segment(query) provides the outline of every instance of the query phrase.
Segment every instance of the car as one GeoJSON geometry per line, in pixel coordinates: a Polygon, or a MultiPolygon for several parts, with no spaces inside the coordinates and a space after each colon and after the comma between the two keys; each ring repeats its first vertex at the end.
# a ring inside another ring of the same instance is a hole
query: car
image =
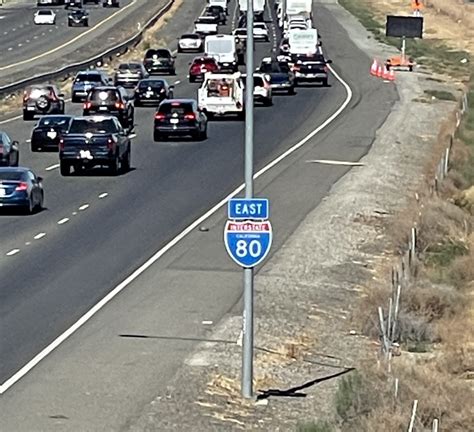
{"type": "Polygon", "coordinates": [[[85,4],[92,3],[96,5],[99,5],[100,1],[101,0],[83,0],[84,5],[85,4]]]}
{"type": "Polygon", "coordinates": [[[203,13],[202,17],[207,19],[206,20],[206,21],[211,24],[220,25],[221,21],[219,15],[214,14],[211,12],[209,12],[207,8],[206,9],[203,13]]]}
{"type": "Polygon", "coordinates": [[[134,96],[134,102],[136,107],[146,105],[157,105],[166,99],[172,99],[174,95],[174,87],[169,85],[165,79],[147,78],[140,81],[135,89],[134,96]]]}
{"type": "Polygon", "coordinates": [[[5,167],[0,169],[0,208],[19,208],[30,214],[41,210],[44,205],[44,193],[42,183],[43,179],[35,174],[31,169],[23,167],[5,167]]]}
{"type": "Polygon", "coordinates": [[[36,126],[32,130],[30,146],[32,152],[36,152],[48,149],[58,150],[59,146],[59,142],[63,135],[68,129],[73,118],[73,116],[63,115],[46,115],[41,118],[36,126]]]}
{"type": "Polygon", "coordinates": [[[116,86],[120,85],[124,87],[135,87],[141,79],[148,77],[148,73],[144,67],[142,63],[134,62],[130,62],[128,63],[121,63],[118,68],[115,74],[114,81],[116,86]]]}
{"type": "Polygon", "coordinates": [[[65,0],[65,9],[74,8],[72,7],[81,8],[83,7],[83,0],[65,0]]]}
{"type": "Polygon", "coordinates": [[[102,2],[103,7],[115,7],[119,8],[120,6],[119,0],[103,0],[103,4],[102,2]]]}
{"type": "Polygon", "coordinates": [[[178,53],[191,52],[203,52],[203,41],[200,35],[196,33],[189,33],[187,34],[183,34],[178,40],[178,53]]]}
{"type": "Polygon", "coordinates": [[[32,120],[35,115],[56,114],[65,114],[65,106],[64,95],[60,93],[56,86],[52,85],[34,85],[29,87],[24,91],[23,98],[23,120],[32,120]]]}
{"type": "Polygon", "coordinates": [[[197,101],[193,99],[172,99],[161,102],[155,114],[154,121],[154,141],[162,141],[165,137],[176,136],[190,136],[194,139],[199,140],[205,140],[207,137],[207,117],[198,107],[197,101]]]}
{"type": "Polygon", "coordinates": [[[78,9],[71,11],[68,15],[68,26],[70,27],[77,26],[81,26],[88,27],[89,25],[89,14],[86,10],[82,9],[78,9]]]}
{"type": "Polygon", "coordinates": [[[60,5],[65,1],[63,0],[37,0],[37,5],[38,7],[43,6],[51,6],[60,5]]]}
{"type": "Polygon", "coordinates": [[[246,41],[247,37],[247,29],[245,28],[237,28],[231,33],[237,38],[238,38],[243,41],[246,41]]]}
{"type": "MultiPolygon", "coordinates": [[[[270,78],[267,74],[259,73],[253,73],[254,87],[254,103],[260,103],[265,106],[273,106],[272,90],[270,82],[270,78]]],[[[246,76],[242,74],[242,79],[245,86],[246,80],[246,76]]]]}
{"type": "Polygon", "coordinates": [[[189,73],[189,81],[192,83],[198,81],[203,81],[205,72],[215,72],[219,71],[219,66],[215,58],[202,56],[200,57],[195,57],[190,64],[189,73]]]}
{"type": "Polygon", "coordinates": [[[218,25],[215,21],[215,18],[211,16],[200,16],[194,23],[194,33],[197,33],[203,36],[214,35],[218,33],[218,25]]]}
{"type": "Polygon", "coordinates": [[[87,70],[85,71],[81,71],[76,74],[72,87],[71,94],[71,100],[73,103],[82,102],[86,98],[89,91],[93,88],[97,86],[106,86],[112,84],[111,78],[104,72],[100,70],[87,70]]]}
{"type": "Polygon", "coordinates": [[[280,42],[279,51],[281,55],[289,55],[290,53],[290,48],[289,39],[287,38],[282,38],[280,42]]]}
{"type": "Polygon", "coordinates": [[[212,5],[207,7],[204,13],[205,16],[215,16],[219,25],[225,25],[227,21],[226,13],[223,7],[221,6],[216,5],[212,5]]]}
{"type": "Polygon", "coordinates": [[[86,116],[100,114],[107,114],[115,116],[118,118],[123,127],[131,129],[133,128],[134,120],[134,108],[132,99],[124,88],[120,86],[99,86],[92,89],[89,93],[83,105],[83,116],[86,116]]]}
{"type": "Polygon", "coordinates": [[[72,167],[76,173],[85,169],[97,166],[107,166],[111,175],[117,175],[120,170],[124,172],[129,171],[131,164],[131,140],[135,135],[124,129],[116,117],[98,115],[87,117],[74,117],[67,132],[61,139],[59,145],[59,153],[60,175],[65,176],[70,175],[72,167]]]}
{"type": "Polygon", "coordinates": [[[288,94],[293,95],[295,92],[294,74],[291,69],[287,61],[279,59],[273,59],[269,57],[263,59],[260,66],[256,71],[269,75],[270,79],[270,83],[273,93],[278,92],[285,92],[288,94]]]}
{"type": "Polygon", "coordinates": [[[333,63],[330,59],[325,59],[323,55],[318,54],[311,56],[300,56],[292,68],[295,75],[295,83],[298,84],[302,82],[314,82],[319,83],[324,86],[328,86],[328,69],[327,64],[333,63]]]}
{"type": "Polygon", "coordinates": [[[263,22],[255,22],[253,28],[253,35],[255,40],[258,41],[263,41],[268,42],[269,40],[269,34],[267,25],[263,22]]]}
{"type": "Polygon", "coordinates": [[[9,135],[5,132],[0,130],[0,166],[19,166],[19,145],[18,141],[12,140],[9,135]]]}
{"type": "Polygon", "coordinates": [[[35,25],[55,25],[56,21],[56,15],[53,10],[46,9],[48,10],[39,10],[35,12],[33,20],[35,25]]]}
{"type": "Polygon", "coordinates": [[[162,49],[148,49],[145,54],[143,64],[146,70],[150,75],[154,74],[167,73],[171,75],[176,75],[175,66],[175,56],[171,53],[169,49],[162,49]]]}

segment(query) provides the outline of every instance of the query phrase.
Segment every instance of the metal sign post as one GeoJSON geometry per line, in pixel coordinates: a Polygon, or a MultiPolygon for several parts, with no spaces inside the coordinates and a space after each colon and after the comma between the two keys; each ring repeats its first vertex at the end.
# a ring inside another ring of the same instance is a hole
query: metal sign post
{"type": "MultiPolygon", "coordinates": [[[[253,0],[247,0],[247,24],[246,74],[245,125],[245,165],[244,169],[245,187],[245,198],[249,199],[253,197],[253,149],[254,127],[254,99],[253,95],[254,83],[253,75],[254,69],[254,41],[253,34],[254,12],[253,0]]],[[[253,321],[253,298],[254,294],[253,283],[254,277],[253,268],[244,268],[244,304],[242,328],[243,334],[242,342],[243,346],[242,359],[241,391],[244,398],[251,398],[253,395],[253,340],[254,336],[253,321]]]]}

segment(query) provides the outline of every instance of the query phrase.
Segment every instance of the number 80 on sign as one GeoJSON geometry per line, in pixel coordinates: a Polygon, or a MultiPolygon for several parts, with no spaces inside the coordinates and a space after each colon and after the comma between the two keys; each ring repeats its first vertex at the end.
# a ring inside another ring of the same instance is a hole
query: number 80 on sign
{"type": "Polygon", "coordinates": [[[251,268],[261,263],[267,255],[270,249],[272,241],[272,228],[269,221],[227,221],[224,232],[224,240],[227,251],[230,257],[240,266],[246,268],[251,268]]]}

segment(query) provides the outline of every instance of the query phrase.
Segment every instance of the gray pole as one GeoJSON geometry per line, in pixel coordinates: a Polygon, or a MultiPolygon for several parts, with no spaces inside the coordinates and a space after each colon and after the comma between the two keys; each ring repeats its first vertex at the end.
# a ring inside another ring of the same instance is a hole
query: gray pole
{"type": "MultiPolygon", "coordinates": [[[[246,62],[245,109],[245,166],[244,170],[245,184],[245,199],[253,198],[253,140],[254,130],[253,126],[254,119],[253,115],[254,101],[253,93],[254,85],[253,73],[254,69],[254,48],[253,27],[254,15],[253,0],[247,0],[247,35],[246,62]]],[[[242,395],[245,399],[253,397],[253,301],[253,268],[244,269],[244,299],[243,322],[242,326],[243,336],[242,368],[241,387],[242,395]]]]}

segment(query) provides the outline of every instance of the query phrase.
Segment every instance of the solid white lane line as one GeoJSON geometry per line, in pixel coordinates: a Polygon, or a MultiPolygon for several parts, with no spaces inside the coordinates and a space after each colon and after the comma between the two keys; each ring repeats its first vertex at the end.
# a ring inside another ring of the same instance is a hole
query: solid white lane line
{"type": "Polygon", "coordinates": [[[69,218],[64,218],[60,220],[56,223],[59,225],[61,225],[67,223],[69,220],[69,218]]]}
{"type": "MultiPolygon", "coordinates": [[[[40,54],[24,60],[6,66],[0,67],[0,71],[6,70],[22,65],[35,61],[39,59],[50,55],[74,43],[80,39],[93,32],[118,15],[123,13],[137,2],[137,0],[132,0],[132,2],[126,6],[122,7],[116,12],[97,24],[93,27],[86,31],[81,33],[77,36],[63,44],[46,52],[40,54]]],[[[52,30],[50,28],[50,33],[52,30]]],[[[41,34],[44,35],[44,33],[41,34]]]]}
{"type": "Polygon", "coordinates": [[[108,196],[108,193],[105,192],[101,194],[97,197],[100,199],[102,199],[108,196]]]}
{"type": "Polygon", "coordinates": [[[81,211],[82,211],[86,210],[89,206],[89,204],[85,204],[79,207],[80,212],[81,211]]]}
{"type": "MultiPolygon", "coordinates": [[[[245,185],[242,184],[226,197],[191,224],[151,257],[111,291],[80,318],[76,322],[41,351],[33,358],[0,386],[0,395],[4,393],[53,351],[72,335],[97,313],[115,297],[171,249],[188,235],[202,224],[206,220],[227,204],[228,200],[234,197],[244,189],[245,185]]],[[[256,173],[254,175],[254,179],[257,179],[283,160],[298,150],[341,115],[352,99],[352,91],[348,84],[329,66],[329,68],[334,76],[344,87],[346,91],[346,98],[339,108],[320,125],[304,138],[275,159],[256,173]]]]}
{"type": "Polygon", "coordinates": [[[59,168],[60,165],[59,164],[56,164],[52,165],[48,167],[45,168],[46,171],[51,171],[55,169],[59,168]]]}
{"type": "Polygon", "coordinates": [[[46,236],[46,233],[42,232],[40,233],[39,233],[33,237],[36,240],[38,240],[46,236]]]}
{"type": "Polygon", "coordinates": [[[20,249],[13,249],[5,254],[7,255],[5,256],[11,256],[15,255],[20,252],[20,249]]]}

